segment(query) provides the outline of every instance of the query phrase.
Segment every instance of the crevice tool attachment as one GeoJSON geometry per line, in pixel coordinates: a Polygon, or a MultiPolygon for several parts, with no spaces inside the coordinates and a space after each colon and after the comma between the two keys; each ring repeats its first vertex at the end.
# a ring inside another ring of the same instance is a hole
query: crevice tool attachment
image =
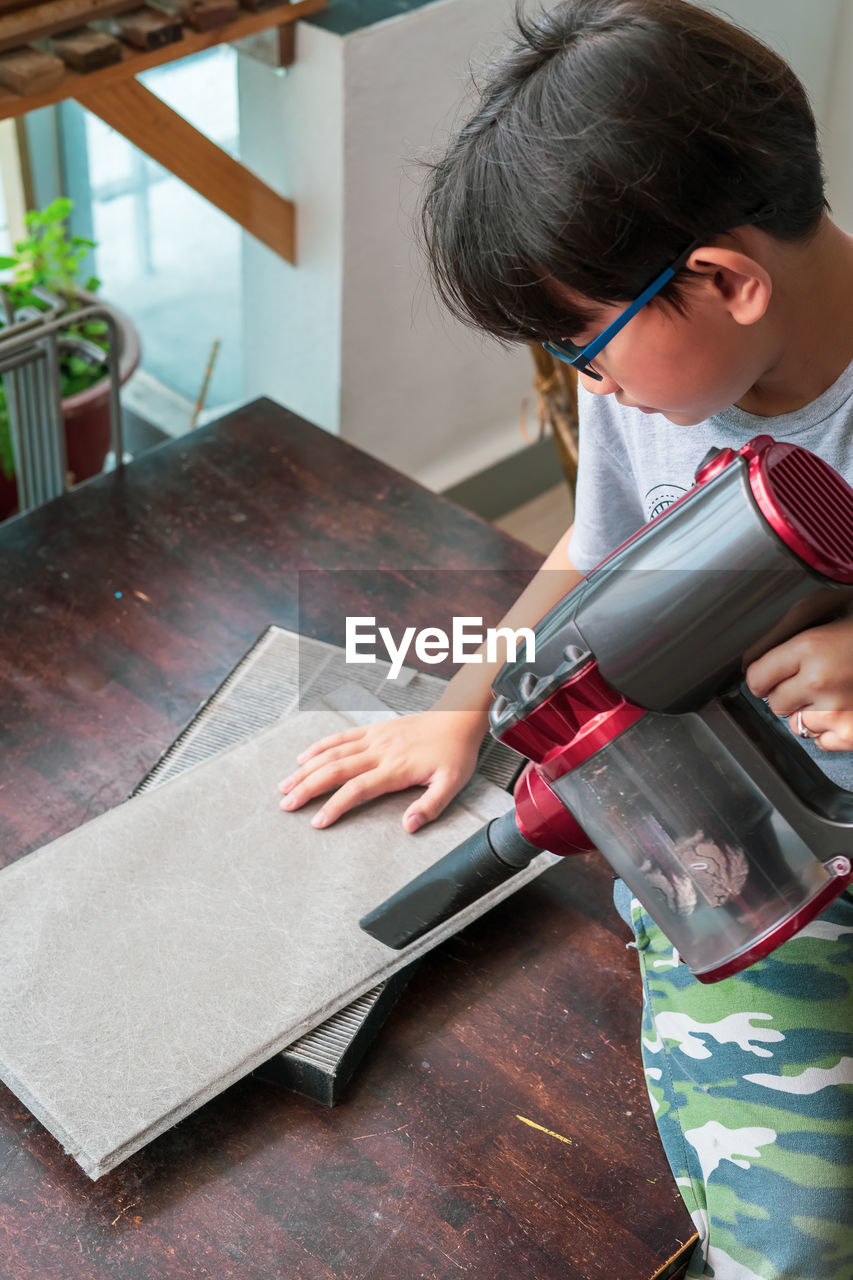
{"type": "Polygon", "coordinates": [[[540,850],[526,839],[517,828],[514,809],[490,822],[360,920],[360,927],[379,941],[397,950],[413,942],[527,866],[540,850]]]}

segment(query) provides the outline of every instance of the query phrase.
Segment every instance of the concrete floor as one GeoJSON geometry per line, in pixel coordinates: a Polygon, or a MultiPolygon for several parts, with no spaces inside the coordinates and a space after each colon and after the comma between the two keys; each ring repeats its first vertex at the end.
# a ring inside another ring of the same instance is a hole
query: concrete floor
{"type": "Polygon", "coordinates": [[[494,521],[497,526],[545,554],[549,552],[571,523],[573,518],[573,502],[566,483],[562,482],[539,496],[494,521]]]}

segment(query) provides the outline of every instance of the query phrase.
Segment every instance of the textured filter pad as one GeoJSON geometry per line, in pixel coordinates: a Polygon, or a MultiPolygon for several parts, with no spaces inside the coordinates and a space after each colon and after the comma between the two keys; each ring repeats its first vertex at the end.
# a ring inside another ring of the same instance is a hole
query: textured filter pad
{"type": "MultiPolygon", "coordinates": [[[[333,699],[336,691],[354,682],[377,696],[383,704],[403,714],[425,710],[434,705],[447,683],[442,679],[404,667],[396,680],[389,680],[390,663],[348,665],[343,648],[272,625],[268,627],[138,787],[138,791],[148,790],[268,725],[284,714],[305,706],[325,692],[333,699]]],[[[407,983],[417,963],[377,986],[287,1047],[253,1074],[330,1106],[336,1104],[407,983]]],[[[487,735],[479,752],[478,773],[508,790],[524,760],[515,752],[487,735]]]]}
{"type": "Polygon", "coordinates": [[[209,1099],[549,866],[552,855],[542,855],[523,873],[403,952],[393,954],[358,928],[360,916],[512,802],[505,792],[476,778],[446,817],[411,840],[399,828],[405,797],[387,797],[324,832],[309,827],[312,808],[293,814],[280,813],[276,785],[300,749],[351,722],[329,706],[295,714],[0,871],[0,1076],[95,1179],[209,1099]]]}
{"type": "MultiPolygon", "coordinates": [[[[362,705],[362,714],[375,719],[376,699],[396,714],[408,714],[431,709],[446,686],[446,680],[404,667],[396,679],[389,679],[390,663],[381,660],[367,665],[347,663],[343,648],[273,625],[267,628],[135,790],[146,791],[271,724],[284,715],[309,708],[318,699],[327,698],[352,721],[359,718],[358,688],[374,695],[374,701],[362,705]]],[[[487,734],[479,751],[477,773],[508,790],[525,758],[487,734]]]]}
{"type": "Polygon", "coordinates": [[[253,1074],[260,1079],[297,1092],[329,1106],[335,1105],[353,1073],[419,964],[415,961],[336,1013],[257,1069],[253,1074]]]}

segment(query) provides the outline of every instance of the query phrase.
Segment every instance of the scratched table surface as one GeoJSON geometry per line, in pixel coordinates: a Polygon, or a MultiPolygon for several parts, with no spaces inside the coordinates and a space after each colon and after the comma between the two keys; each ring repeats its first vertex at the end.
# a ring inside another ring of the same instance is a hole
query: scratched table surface
{"type": "MultiPolygon", "coordinates": [[[[625,929],[610,905],[611,874],[595,854],[560,864],[424,961],[338,1107],[329,1109],[251,1078],[229,1089],[97,1183],[92,1183],[9,1091],[0,1084],[0,1274],[20,1280],[171,1280],[202,1275],[221,1280],[458,1280],[490,1280],[507,1273],[545,1280],[647,1280],[692,1232],[649,1117],[638,1052],[639,991],[625,929]]],[[[0,527],[0,861],[8,863],[122,801],[261,631],[271,622],[337,641],[345,613],[374,616],[392,626],[437,624],[457,613],[495,622],[539,563],[533,551],[369,457],[263,399],[0,527]]]]}

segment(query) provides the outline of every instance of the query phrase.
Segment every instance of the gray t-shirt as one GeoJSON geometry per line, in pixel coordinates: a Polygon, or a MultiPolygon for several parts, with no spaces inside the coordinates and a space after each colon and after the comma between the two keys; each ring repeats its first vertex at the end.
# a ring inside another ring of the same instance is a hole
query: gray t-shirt
{"type": "MultiPolygon", "coordinates": [[[[580,444],[574,532],[569,545],[569,560],[581,571],[588,572],[638,529],[693,487],[695,470],[711,447],[739,448],[752,437],[766,433],[778,440],[791,441],[818,454],[853,484],[853,362],[823,394],[802,410],[774,417],[759,417],[733,407],[692,427],[675,426],[660,414],[643,415],[640,411],[620,406],[613,395],[597,396],[579,389],[580,444]]],[[[832,779],[853,791],[853,752],[825,752],[805,742],[805,748],[832,779]]]]}

